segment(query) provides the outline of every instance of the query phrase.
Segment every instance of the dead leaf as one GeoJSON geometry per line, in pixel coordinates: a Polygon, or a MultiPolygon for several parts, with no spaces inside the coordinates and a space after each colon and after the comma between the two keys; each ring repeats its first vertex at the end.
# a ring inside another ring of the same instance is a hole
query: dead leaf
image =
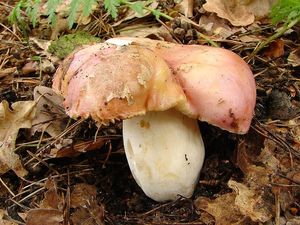
{"type": "Polygon", "coordinates": [[[47,59],[42,59],[40,66],[40,69],[45,73],[52,74],[56,71],[55,67],[52,62],[47,59]]]}
{"type": "Polygon", "coordinates": [[[163,26],[160,27],[156,26],[151,26],[150,28],[148,24],[134,24],[136,25],[126,26],[126,28],[122,29],[119,30],[120,36],[133,37],[148,37],[152,39],[165,40],[169,40],[169,41],[173,39],[172,36],[168,30],[163,26]]]}
{"type": "Polygon", "coordinates": [[[12,68],[1,69],[0,72],[0,78],[2,78],[12,74],[16,72],[17,72],[17,67],[10,67],[12,68]]]}
{"type": "MultiPolygon", "coordinates": [[[[56,143],[56,148],[51,149],[49,156],[53,158],[70,157],[74,157],[79,155],[82,153],[95,150],[98,149],[99,149],[111,138],[100,138],[98,137],[95,141],[93,140],[87,141],[83,141],[77,140],[75,144],[71,144],[64,146],[58,147],[56,143]]],[[[66,140],[71,140],[69,139],[63,139],[63,141],[66,140]]]]}
{"type": "MultiPolygon", "coordinates": [[[[276,209],[278,214],[281,208],[284,212],[288,211],[291,205],[300,193],[299,188],[293,188],[293,183],[290,181],[295,181],[297,185],[297,174],[299,161],[296,157],[292,159],[290,153],[281,147],[271,139],[264,139],[259,134],[253,135],[250,133],[244,141],[238,146],[237,163],[244,173],[245,179],[244,177],[243,183],[239,183],[231,181],[227,184],[236,191],[237,195],[235,203],[243,214],[248,215],[254,220],[259,221],[266,221],[274,216],[276,209]],[[281,177],[277,175],[282,174],[281,177]]],[[[266,129],[279,132],[280,131],[281,135],[298,126],[288,126],[279,128],[274,126],[269,125],[266,129]]]]}
{"type": "Polygon", "coordinates": [[[72,221],[74,225],[104,225],[104,209],[103,207],[96,204],[95,205],[95,201],[92,201],[90,206],[87,208],[79,207],[81,208],[76,209],[76,210],[71,216],[71,221],[72,221]]]}
{"type": "Polygon", "coordinates": [[[33,209],[28,212],[26,220],[26,225],[42,225],[40,224],[49,225],[62,225],[63,219],[63,213],[60,211],[56,209],[33,209]]]}
{"type": "Polygon", "coordinates": [[[96,198],[97,192],[96,188],[94,185],[90,185],[83,183],[78,183],[80,184],[76,184],[71,194],[70,201],[70,206],[71,208],[75,208],[75,212],[71,215],[71,219],[74,225],[104,225],[104,208],[102,204],[99,205],[96,198]]]}
{"type": "Polygon", "coordinates": [[[256,35],[243,35],[239,37],[239,40],[245,43],[248,43],[253,42],[257,43],[262,41],[262,38],[261,38],[256,35]]]}
{"type": "Polygon", "coordinates": [[[294,67],[296,67],[300,66],[300,48],[296,49],[296,50],[291,52],[288,58],[288,62],[294,67]]]}
{"type": "Polygon", "coordinates": [[[276,0],[207,0],[203,7],[206,11],[216,13],[220,17],[228,20],[232,25],[237,26],[245,26],[249,25],[253,23],[256,17],[261,18],[267,16],[272,5],[276,0]]]}
{"type": "MultiPolygon", "coordinates": [[[[114,27],[116,27],[127,21],[131,20],[135,18],[142,18],[147,16],[151,14],[151,11],[144,9],[142,10],[142,14],[140,14],[136,11],[130,8],[128,8],[128,10],[120,17],[122,15],[119,15],[120,18],[114,23],[111,25],[114,27]]],[[[159,3],[155,0],[154,1],[150,1],[147,3],[141,3],[145,5],[145,7],[150,8],[154,10],[157,8],[158,4],[159,3]]]]}
{"type": "Polygon", "coordinates": [[[63,97],[58,95],[50,88],[42,86],[37,86],[34,90],[34,98],[37,102],[36,111],[36,115],[34,118],[31,131],[33,135],[36,131],[42,132],[43,131],[47,132],[50,136],[55,137],[59,135],[65,128],[66,124],[65,120],[67,117],[64,111],[63,104],[63,97]]]}
{"type": "Polygon", "coordinates": [[[81,206],[85,207],[91,199],[95,199],[97,194],[97,191],[95,186],[86,184],[87,183],[80,183],[75,185],[74,189],[71,194],[71,201],[70,206],[73,208],[81,207],[81,206]]]}
{"type": "Polygon", "coordinates": [[[0,224],[3,225],[17,225],[17,223],[12,222],[6,219],[5,218],[7,214],[8,213],[4,210],[0,209],[0,224]]]}
{"type": "Polygon", "coordinates": [[[204,29],[205,30],[207,35],[211,36],[213,35],[217,37],[215,38],[225,39],[234,34],[238,32],[245,32],[246,30],[242,28],[234,28],[230,27],[227,20],[217,17],[216,14],[211,14],[209,15],[204,15],[200,17],[199,24],[200,28],[204,29]]]}
{"type": "Polygon", "coordinates": [[[46,208],[62,210],[63,206],[63,202],[64,204],[62,197],[58,194],[57,190],[57,186],[55,180],[50,177],[45,183],[45,188],[47,188],[47,190],[44,195],[44,199],[42,201],[40,205],[40,208],[48,209],[46,208]]]}
{"type": "Polygon", "coordinates": [[[47,190],[44,195],[44,198],[41,204],[40,205],[41,208],[59,209],[62,202],[60,196],[58,194],[56,189],[54,188],[50,188],[52,189],[47,190]]]}
{"type": "Polygon", "coordinates": [[[265,49],[263,54],[267,57],[272,59],[280,57],[284,54],[284,42],[282,40],[278,39],[279,40],[276,40],[270,43],[269,46],[265,49]]]}
{"type": "Polygon", "coordinates": [[[246,225],[257,224],[252,222],[251,221],[251,220],[245,216],[240,212],[239,208],[235,206],[235,202],[236,194],[234,193],[230,193],[219,196],[218,198],[212,200],[204,197],[200,197],[195,200],[195,205],[197,208],[205,211],[212,215],[215,219],[215,225],[243,225],[248,224],[246,225]]]}
{"type": "Polygon", "coordinates": [[[300,223],[300,218],[298,217],[294,218],[292,218],[287,221],[286,224],[287,225],[299,225],[300,223]]]}
{"type": "Polygon", "coordinates": [[[4,173],[11,169],[19,176],[22,177],[26,175],[27,171],[23,167],[20,160],[18,155],[14,153],[16,139],[20,128],[31,128],[33,119],[35,115],[36,109],[36,103],[33,101],[23,101],[17,102],[12,104],[12,112],[9,108],[9,103],[3,100],[0,105],[0,167],[0,173],[4,173]]]}
{"type": "Polygon", "coordinates": [[[52,41],[50,40],[46,40],[38,39],[34,37],[30,37],[29,40],[33,42],[35,44],[41,49],[44,51],[41,53],[46,53],[48,49],[51,44],[52,41]]]}
{"type": "Polygon", "coordinates": [[[188,17],[193,17],[193,12],[194,0],[183,0],[178,4],[179,8],[179,12],[183,14],[188,17]]]}
{"type": "Polygon", "coordinates": [[[236,193],[235,204],[243,215],[248,216],[255,222],[265,222],[271,219],[274,215],[274,206],[272,193],[266,189],[259,189],[259,190],[247,187],[246,185],[232,180],[228,181],[228,186],[233,189],[236,193]],[[268,199],[268,195],[272,195],[269,201],[268,199]]]}
{"type": "Polygon", "coordinates": [[[48,52],[48,49],[52,42],[51,40],[46,40],[38,39],[34,37],[30,37],[29,40],[34,43],[35,48],[36,47],[35,51],[37,55],[46,56],[45,58],[47,58],[53,65],[57,65],[60,59],[56,56],[55,56],[48,52]]]}
{"type": "Polygon", "coordinates": [[[26,221],[26,225],[39,225],[43,224],[48,225],[62,225],[63,219],[63,211],[64,201],[62,197],[58,195],[57,186],[55,180],[51,177],[47,179],[45,183],[45,187],[47,190],[44,195],[44,199],[41,202],[39,206],[40,208],[30,210],[27,212],[26,221]]]}

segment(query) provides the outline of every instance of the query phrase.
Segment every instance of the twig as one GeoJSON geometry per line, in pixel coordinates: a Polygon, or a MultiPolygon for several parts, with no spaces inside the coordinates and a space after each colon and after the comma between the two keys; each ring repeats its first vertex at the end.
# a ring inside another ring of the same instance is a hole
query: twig
{"type": "Polygon", "coordinates": [[[105,168],[107,161],[108,161],[112,151],[112,146],[110,141],[109,143],[109,147],[108,152],[106,156],[102,165],[102,168],[105,168]]]}
{"type": "Polygon", "coordinates": [[[46,187],[41,187],[43,188],[38,189],[25,197],[18,202],[20,203],[24,202],[24,201],[29,199],[29,198],[33,197],[38,193],[44,190],[45,188],[46,187]]]}
{"type": "Polygon", "coordinates": [[[275,206],[276,210],[275,215],[275,225],[280,225],[280,200],[279,196],[280,192],[278,194],[276,191],[275,196],[275,206]]]}
{"type": "Polygon", "coordinates": [[[13,202],[13,203],[26,210],[26,211],[30,209],[30,208],[20,203],[15,200],[10,198],[9,200],[13,202]]]}
{"type": "MultiPolygon", "coordinates": [[[[33,158],[31,159],[34,159],[38,161],[38,163],[37,163],[32,166],[33,168],[39,164],[40,163],[45,166],[51,171],[57,174],[58,174],[60,173],[48,165],[49,164],[45,162],[41,159],[29,151],[26,152],[33,158]]],[[[29,162],[33,160],[29,160],[25,165],[27,164],[27,166],[29,162]]]]}
{"type": "Polygon", "coordinates": [[[11,190],[5,183],[2,179],[1,177],[0,180],[1,183],[14,198],[15,196],[15,195],[11,190]]]}
{"type": "Polygon", "coordinates": [[[299,152],[287,143],[286,141],[272,133],[272,132],[264,127],[263,126],[260,122],[256,120],[256,123],[253,127],[251,124],[251,126],[254,130],[262,135],[267,138],[273,141],[279,145],[283,148],[286,148],[290,153],[298,158],[300,158],[300,156],[299,152]]]}
{"type": "Polygon", "coordinates": [[[20,37],[14,33],[11,29],[4,25],[5,24],[0,23],[0,24],[3,28],[7,30],[20,41],[22,41],[20,37]]]}
{"type": "Polygon", "coordinates": [[[165,207],[166,206],[172,205],[177,203],[178,202],[182,200],[181,196],[180,198],[179,198],[176,200],[172,202],[170,202],[160,205],[157,207],[153,208],[153,209],[142,214],[139,216],[143,217],[147,216],[155,212],[160,209],[165,207]]]}

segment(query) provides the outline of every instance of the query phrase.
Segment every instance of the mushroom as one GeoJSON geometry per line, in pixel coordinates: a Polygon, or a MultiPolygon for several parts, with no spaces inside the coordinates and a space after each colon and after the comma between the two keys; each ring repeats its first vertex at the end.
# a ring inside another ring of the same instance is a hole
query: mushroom
{"type": "Polygon", "coordinates": [[[82,49],[74,53],[65,60],[56,73],[53,82],[53,88],[65,97],[64,105],[68,114],[74,118],[81,117],[85,118],[91,117],[99,123],[107,123],[112,121],[123,119],[123,139],[126,156],[134,178],[146,195],[157,201],[175,200],[179,196],[190,197],[194,190],[204,160],[204,146],[198,126],[197,119],[208,122],[227,130],[238,133],[246,133],[249,128],[255,103],[255,85],[252,73],[246,63],[235,54],[223,49],[201,46],[186,46],[142,39],[122,38],[124,39],[110,39],[108,43],[97,44],[82,49]]]}
{"type": "Polygon", "coordinates": [[[256,87],[253,75],[248,65],[236,54],[226,49],[197,45],[183,45],[143,38],[124,37],[108,39],[106,42],[118,45],[132,44],[141,46],[151,49],[163,58],[169,66],[185,92],[187,99],[187,105],[180,109],[184,113],[193,118],[197,118],[201,121],[204,121],[228,131],[235,133],[244,134],[248,131],[253,116],[256,99],[256,87]]]}
{"type": "Polygon", "coordinates": [[[81,117],[85,118],[92,117],[96,122],[105,124],[118,120],[124,119],[123,128],[124,145],[126,154],[132,174],[147,196],[157,201],[164,201],[174,199],[181,195],[189,198],[192,194],[204,160],[204,147],[201,135],[196,120],[188,118],[176,110],[186,104],[186,97],[178,82],[171,76],[171,71],[165,61],[151,50],[140,46],[119,46],[102,43],[83,48],[66,58],[55,74],[53,82],[53,89],[65,97],[64,105],[68,115],[74,118],[81,117]]]}

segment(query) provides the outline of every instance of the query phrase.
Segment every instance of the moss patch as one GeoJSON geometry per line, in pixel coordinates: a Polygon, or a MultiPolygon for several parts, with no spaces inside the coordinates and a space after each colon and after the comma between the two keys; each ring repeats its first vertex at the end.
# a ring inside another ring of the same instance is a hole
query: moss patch
{"type": "Polygon", "coordinates": [[[83,32],[77,32],[77,33],[61,36],[58,40],[52,41],[51,45],[49,46],[48,51],[53,54],[62,59],[64,58],[78,47],[82,46],[82,45],[95,43],[100,41],[100,38],[95,37],[87,33],[83,32]]]}

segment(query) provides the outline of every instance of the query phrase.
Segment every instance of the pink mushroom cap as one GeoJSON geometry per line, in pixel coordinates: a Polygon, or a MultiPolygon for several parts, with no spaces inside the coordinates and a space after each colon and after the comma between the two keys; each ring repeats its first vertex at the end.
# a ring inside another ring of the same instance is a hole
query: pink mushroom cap
{"type": "Polygon", "coordinates": [[[58,69],[53,80],[53,89],[65,97],[64,104],[67,114],[74,118],[80,117],[85,118],[91,117],[96,121],[104,124],[118,120],[129,118],[139,115],[143,115],[148,111],[162,111],[185,104],[186,98],[182,89],[177,81],[172,77],[171,72],[166,62],[158,55],[153,51],[141,46],[118,46],[105,43],[101,43],[85,47],[75,52],[65,59],[58,69]]]}
{"type": "Polygon", "coordinates": [[[247,63],[242,60],[238,55],[226,49],[197,45],[182,45],[142,38],[122,37],[107,40],[110,42],[115,42],[120,39],[129,41],[131,45],[139,45],[154,51],[164,59],[171,69],[176,80],[178,80],[186,96],[187,100],[186,105],[181,105],[178,109],[190,116],[209,123],[228,131],[242,134],[246,133],[249,129],[254,112],[256,100],[256,87],[253,75],[247,63]]]}

